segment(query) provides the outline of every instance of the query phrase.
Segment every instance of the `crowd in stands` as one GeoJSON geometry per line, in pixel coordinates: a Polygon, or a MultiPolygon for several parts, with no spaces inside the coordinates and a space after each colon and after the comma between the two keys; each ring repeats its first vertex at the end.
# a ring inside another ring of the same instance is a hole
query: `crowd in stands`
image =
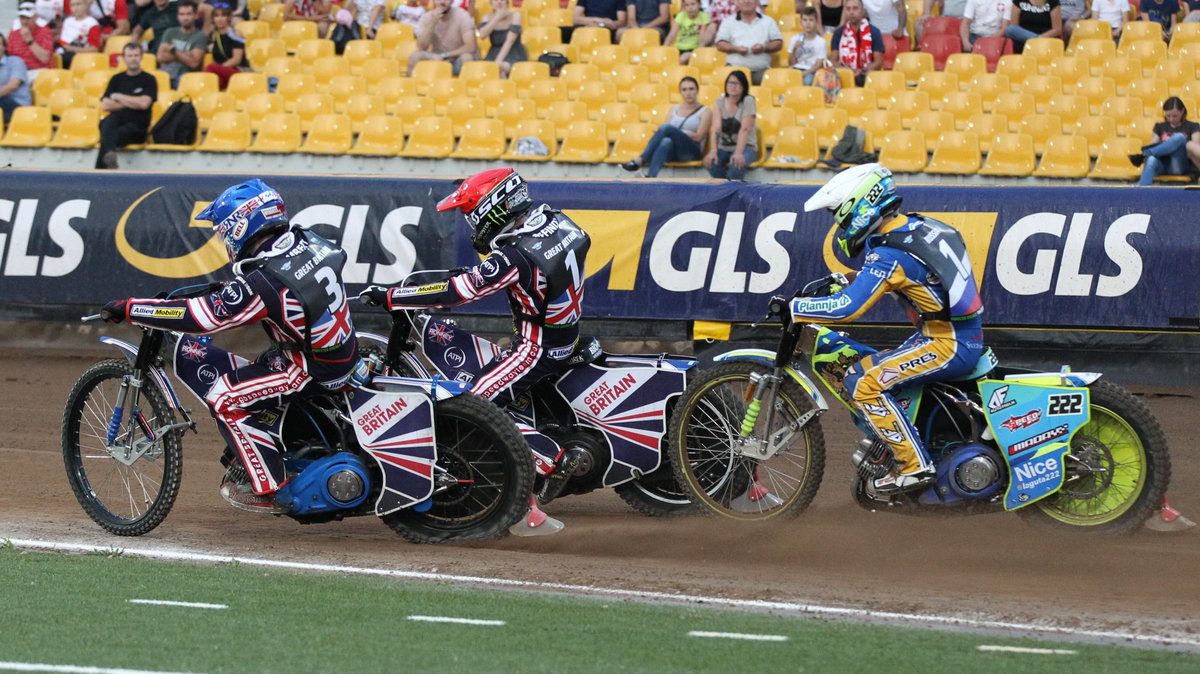
{"type": "Polygon", "coordinates": [[[97,167],[115,168],[118,147],[146,145],[148,128],[175,101],[187,96],[199,113],[201,132],[190,147],[200,151],[259,151],[607,163],[653,178],[667,165],[703,165],[713,177],[742,181],[752,167],[809,168],[827,160],[848,124],[866,130],[864,148],[896,171],[1107,178],[1147,182],[1200,173],[1200,130],[1185,115],[1200,97],[1200,0],[523,0],[283,0],[21,0],[0,59],[0,105],[6,125],[2,145],[100,148],[97,167]],[[559,68],[547,54],[560,54],[567,64],[559,68]]]}

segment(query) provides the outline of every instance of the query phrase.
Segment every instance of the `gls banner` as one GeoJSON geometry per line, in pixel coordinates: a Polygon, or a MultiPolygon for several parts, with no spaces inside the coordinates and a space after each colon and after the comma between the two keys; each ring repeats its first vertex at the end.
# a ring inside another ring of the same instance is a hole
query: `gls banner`
{"type": "MultiPolygon", "coordinates": [[[[953,224],[965,233],[990,325],[1167,328],[1171,317],[1196,318],[1200,304],[1190,272],[1200,251],[1200,232],[1184,219],[1195,193],[1169,189],[931,186],[901,186],[905,210],[923,212],[953,224]]],[[[591,234],[585,314],[607,318],[743,321],[759,319],[770,294],[788,294],[808,280],[858,264],[833,255],[831,218],[827,212],[803,213],[801,207],[817,186],[539,180],[531,185],[532,197],[566,211],[591,234]]],[[[8,171],[0,184],[0,302],[7,304],[99,304],[111,298],[154,293],[227,275],[225,251],[207,223],[191,220],[221,190],[250,176],[226,175],[185,176],[8,171]]],[[[353,293],[366,283],[398,284],[412,272],[473,264],[466,224],[454,213],[436,213],[435,203],[454,188],[450,179],[276,176],[265,179],[285,197],[292,220],[342,244],[349,256],[344,276],[353,293]]],[[[903,322],[892,302],[883,302],[864,317],[867,322],[903,322]]],[[[472,313],[506,313],[504,302],[495,297],[484,306],[472,305],[472,313]]]]}

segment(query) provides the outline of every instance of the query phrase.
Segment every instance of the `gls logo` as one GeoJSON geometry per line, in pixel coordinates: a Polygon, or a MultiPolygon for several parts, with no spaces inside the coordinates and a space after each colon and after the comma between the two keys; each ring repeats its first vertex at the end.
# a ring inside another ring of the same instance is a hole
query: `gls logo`
{"type": "Polygon", "coordinates": [[[1074,213],[1068,226],[1067,216],[1055,213],[1036,213],[1021,218],[1006,231],[997,246],[996,259],[997,279],[1006,290],[1016,295],[1036,295],[1052,291],[1055,296],[1080,296],[1119,297],[1133,290],[1141,279],[1143,268],[1142,256],[1128,239],[1135,234],[1146,235],[1151,217],[1146,214],[1130,214],[1120,217],[1107,226],[1103,239],[1104,257],[1099,259],[1095,251],[1085,250],[1093,217],[1091,213],[1074,213]],[[1035,245],[1026,243],[1038,235],[1049,235],[1061,240],[1059,245],[1052,248],[1039,246],[1031,256],[1027,251],[1026,260],[1021,260],[1021,251],[1035,245]],[[1085,253],[1089,263],[1086,267],[1091,270],[1116,267],[1119,271],[1114,275],[1083,273],[1085,253]]]}

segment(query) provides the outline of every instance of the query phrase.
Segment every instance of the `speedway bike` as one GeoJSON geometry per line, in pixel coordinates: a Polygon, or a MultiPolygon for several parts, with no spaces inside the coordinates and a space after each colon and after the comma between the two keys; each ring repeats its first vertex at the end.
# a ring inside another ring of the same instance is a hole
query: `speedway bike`
{"type": "Polygon", "coordinates": [[[737,349],[716,357],[716,366],[693,378],[671,418],[669,459],[680,483],[704,510],[741,520],[759,520],[802,512],[815,497],[823,476],[826,450],[821,421],[830,404],[799,364],[803,362],[833,397],[845,405],[864,436],[854,453],[853,499],[866,510],[902,513],[982,513],[1013,510],[1031,522],[1092,534],[1121,534],[1135,532],[1152,515],[1167,490],[1171,469],[1167,440],[1147,405],[1097,372],[1036,372],[1001,366],[988,348],[973,371],[960,379],[892,390],[937,467],[935,484],[912,493],[884,494],[876,492],[873,481],[894,471],[896,462],[888,446],[876,437],[850,404],[843,383],[847,370],[873,351],[822,325],[793,322],[786,302],[773,302],[765,321],[776,317],[783,325],[777,350],[737,349]]]}
{"type": "MultiPolygon", "coordinates": [[[[470,393],[460,381],[374,375],[367,384],[341,391],[305,390],[285,400],[278,408],[255,412],[256,427],[277,444],[288,478],[276,493],[274,513],[308,524],[373,514],[410,543],[433,543],[498,537],[524,516],[534,476],[527,448],[511,421],[494,406],[470,393]]],[[[62,425],[62,450],[69,483],[83,510],[100,526],[114,535],[135,536],[150,532],[168,517],[181,485],[184,431],[196,429],[196,423],[179,399],[167,374],[168,368],[200,401],[219,370],[205,361],[208,339],[142,326],[142,339],[137,345],[111,337],[100,338],[124,355],[94,364],[76,382],[67,399],[62,425]]],[[[228,449],[222,461],[232,473],[244,469],[228,449]]],[[[212,288],[178,290],[171,297],[198,296],[212,288]]]]}

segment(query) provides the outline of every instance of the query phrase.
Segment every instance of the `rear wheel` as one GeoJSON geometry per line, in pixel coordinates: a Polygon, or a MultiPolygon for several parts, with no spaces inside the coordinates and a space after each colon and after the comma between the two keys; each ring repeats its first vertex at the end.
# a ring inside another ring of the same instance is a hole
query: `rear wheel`
{"type": "Polygon", "coordinates": [[[803,419],[815,406],[812,398],[787,375],[776,391],[773,416],[764,406],[753,422],[751,432],[743,438],[741,428],[748,411],[747,395],[753,375],[770,375],[773,369],[763,364],[743,361],[721,364],[691,382],[674,409],[669,426],[669,457],[678,482],[693,501],[709,511],[739,520],[765,520],[785,513],[797,514],[812,502],[823,476],[825,453],[823,434],[816,418],[803,419]],[[792,433],[781,445],[761,454],[762,439],[780,438],[780,434],[792,433]],[[766,428],[768,417],[772,417],[771,428],[766,428]]]}
{"type": "Polygon", "coordinates": [[[524,516],[528,507],[534,476],[531,454],[512,421],[491,403],[472,394],[465,394],[435,403],[437,458],[434,476],[436,485],[427,510],[403,509],[382,517],[385,523],[407,540],[417,543],[435,543],[451,541],[498,538],[524,516]]]}
{"type": "Polygon", "coordinates": [[[134,410],[124,410],[112,443],[108,442],[109,428],[116,407],[121,404],[121,386],[124,379],[133,375],[133,368],[127,361],[114,359],[96,364],[82,375],[69,394],[62,425],[62,449],[68,480],[77,499],[87,514],[103,528],[116,535],[137,536],[153,530],[168,514],[178,494],[182,469],[182,453],[179,431],[161,432],[162,428],[175,423],[174,414],[159,389],[148,378],[141,390],[140,409],[146,425],[143,430],[133,419],[134,410]]]}
{"type": "Polygon", "coordinates": [[[1090,386],[1091,419],[1073,435],[1070,448],[1065,458],[1066,482],[1059,492],[1017,511],[1034,524],[1069,526],[1082,533],[1108,535],[1132,533],[1141,527],[1165,494],[1170,478],[1171,466],[1166,440],[1159,425],[1146,405],[1120,386],[1100,379],[1090,386]]]}

